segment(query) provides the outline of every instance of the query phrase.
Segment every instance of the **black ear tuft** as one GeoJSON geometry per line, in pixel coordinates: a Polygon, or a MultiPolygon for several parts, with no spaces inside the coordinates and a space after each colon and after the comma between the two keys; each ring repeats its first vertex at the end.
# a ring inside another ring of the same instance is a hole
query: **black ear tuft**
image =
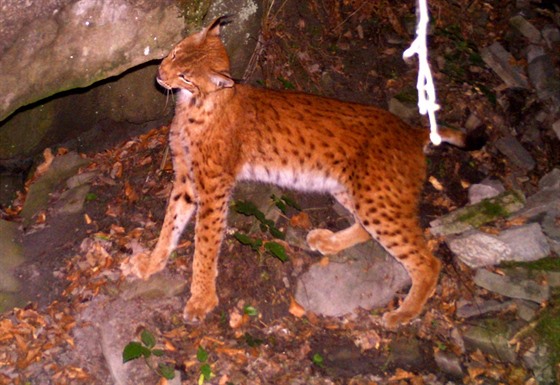
{"type": "Polygon", "coordinates": [[[219,35],[221,27],[225,25],[229,24],[234,21],[232,20],[233,16],[232,14],[228,14],[217,18],[208,26],[207,31],[211,33],[213,35],[219,35]]]}

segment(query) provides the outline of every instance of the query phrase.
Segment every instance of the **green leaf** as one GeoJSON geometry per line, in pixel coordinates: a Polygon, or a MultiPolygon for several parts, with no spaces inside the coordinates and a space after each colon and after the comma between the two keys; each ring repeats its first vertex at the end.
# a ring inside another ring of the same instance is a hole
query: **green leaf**
{"type": "Polygon", "coordinates": [[[235,212],[248,216],[257,216],[257,212],[262,214],[255,204],[249,201],[235,201],[233,208],[235,212]]]}
{"type": "Polygon", "coordinates": [[[175,371],[173,367],[166,364],[160,363],[158,366],[158,371],[161,376],[166,379],[170,380],[174,379],[175,375],[175,371]]]}
{"type": "Polygon", "coordinates": [[[245,305],[243,309],[244,310],[244,314],[246,314],[250,316],[257,316],[258,314],[258,310],[254,307],[250,305],[245,305]]]}
{"type": "Polygon", "coordinates": [[[148,348],[150,349],[154,347],[156,343],[156,341],[154,335],[150,332],[148,330],[144,329],[141,334],[141,340],[144,345],[148,348]]]}
{"type": "Polygon", "coordinates": [[[137,359],[143,356],[146,358],[150,357],[151,351],[140,343],[134,341],[126,345],[123,351],[123,363],[125,363],[132,360],[137,359]]]}
{"type": "Polygon", "coordinates": [[[318,366],[322,367],[324,362],[324,360],[321,354],[317,353],[315,353],[312,358],[313,363],[318,366]]]}
{"type": "Polygon", "coordinates": [[[203,377],[205,382],[211,379],[212,375],[212,371],[210,365],[206,363],[207,364],[203,364],[200,368],[201,374],[203,377]]]}
{"type": "Polygon", "coordinates": [[[301,211],[301,207],[299,205],[295,200],[290,197],[286,195],[282,195],[281,198],[287,205],[299,211],[301,211]]]}
{"type": "Polygon", "coordinates": [[[285,89],[289,90],[293,90],[296,88],[293,83],[292,83],[288,80],[280,76],[278,79],[282,84],[285,89]]]}
{"type": "Polygon", "coordinates": [[[276,242],[266,242],[264,246],[266,250],[272,254],[274,256],[283,262],[286,262],[288,259],[284,246],[276,242]]]}
{"type": "Polygon", "coordinates": [[[160,349],[153,349],[152,352],[153,355],[159,357],[161,357],[165,354],[164,350],[160,349]]]}
{"type": "Polygon", "coordinates": [[[254,244],[254,240],[252,238],[245,234],[237,232],[236,231],[233,235],[241,244],[246,245],[252,245],[254,244]]]}
{"type": "Polygon", "coordinates": [[[287,206],[285,202],[280,198],[273,194],[271,197],[276,207],[285,215],[287,214],[287,206]]]}
{"type": "Polygon", "coordinates": [[[208,352],[201,346],[199,346],[197,352],[197,360],[202,363],[206,362],[208,358],[208,352]]]}
{"type": "Polygon", "coordinates": [[[285,239],[285,235],[284,233],[274,226],[270,226],[269,229],[270,234],[276,238],[281,239],[285,239]]]}
{"type": "Polygon", "coordinates": [[[90,192],[86,194],[85,200],[88,202],[96,200],[98,198],[96,194],[91,192],[90,192]]]}

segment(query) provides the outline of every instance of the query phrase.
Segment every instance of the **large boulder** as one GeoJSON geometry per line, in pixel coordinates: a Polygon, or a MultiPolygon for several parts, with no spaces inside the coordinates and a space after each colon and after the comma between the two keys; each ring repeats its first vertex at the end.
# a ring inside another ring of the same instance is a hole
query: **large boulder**
{"type": "Polygon", "coordinates": [[[10,169],[42,151],[45,147],[72,140],[73,147],[79,150],[87,150],[89,145],[96,144],[110,133],[125,132],[132,126],[160,125],[171,110],[172,100],[156,88],[154,80],[159,60],[187,33],[195,30],[215,17],[225,14],[235,14],[233,23],[226,28],[224,39],[235,65],[234,76],[241,77],[257,41],[260,24],[260,3],[253,0],[180,0],[147,1],[143,0],[48,0],[41,2],[23,2],[16,0],[7,0],[2,3],[0,11],[0,92],[3,96],[0,102],[0,172],[3,167],[10,169]]]}

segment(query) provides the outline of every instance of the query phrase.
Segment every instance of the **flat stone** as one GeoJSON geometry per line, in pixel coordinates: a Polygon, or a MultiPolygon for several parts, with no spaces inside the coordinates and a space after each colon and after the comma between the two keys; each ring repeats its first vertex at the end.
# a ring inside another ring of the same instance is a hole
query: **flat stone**
{"type": "Polygon", "coordinates": [[[545,257],[550,254],[550,248],[546,238],[542,231],[541,227],[537,222],[509,229],[504,231],[498,235],[498,239],[502,242],[507,245],[511,252],[509,259],[504,257],[503,260],[510,260],[524,262],[537,260],[545,257]]]}
{"type": "Polygon", "coordinates": [[[514,63],[514,60],[511,54],[505,50],[503,46],[497,42],[496,42],[491,45],[480,50],[481,57],[484,61],[509,87],[520,88],[529,88],[529,84],[527,78],[519,67],[515,67],[510,63],[514,63]]]}
{"type": "Polygon", "coordinates": [[[512,256],[512,250],[503,242],[499,240],[497,236],[478,231],[470,231],[458,237],[449,239],[446,242],[453,253],[465,264],[472,268],[497,265],[505,259],[510,259],[512,256]]]}
{"type": "Polygon", "coordinates": [[[461,364],[460,358],[456,355],[450,352],[439,350],[435,352],[434,357],[436,363],[440,370],[449,375],[458,379],[463,379],[464,373],[461,364]]]}
{"type": "Polygon", "coordinates": [[[533,302],[521,300],[517,299],[519,300],[514,300],[517,307],[517,311],[518,317],[527,322],[533,321],[537,315],[540,308],[540,305],[533,302]]]}
{"type": "Polygon", "coordinates": [[[497,324],[499,320],[481,321],[478,325],[467,326],[463,334],[464,341],[466,346],[469,351],[475,351],[478,349],[484,353],[495,357],[502,361],[513,363],[517,360],[517,356],[515,352],[515,347],[509,344],[509,331],[507,326],[497,324]]]}
{"type": "Polygon", "coordinates": [[[539,181],[538,186],[540,190],[545,190],[550,189],[559,190],[560,194],[560,168],[554,168],[553,170],[543,176],[539,181]]]}
{"type": "Polygon", "coordinates": [[[539,43],[542,37],[540,31],[521,15],[518,15],[511,17],[509,21],[510,25],[518,31],[532,43],[539,43]]]}
{"type": "Polygon", "coordinates": [[[298,279],[296,291],[296,300],[307,310],[320,315],[333,316],[341,316],[352,312],[359,307],[368,310],[386,305],[394,296],[396,292],[410,285],[410,279],[405,269],[393,257],[373,263],[364,259],[342,263],[336,262],[331,262],[326,265],[316,264],[311,266],[309,270],[298,279]]]}
{"type": "Polygon", "coordinates": [[[530,171],[535,167],[536,163],[532,156],[530,154],[521,144],[515,137],[511,136],[508,136],[498,139],[495,144],[497,149],[511,161],[515,165],[526,171],[530,171]]]}
{"type": "Polygon", "coordinates": [[[538,384],[556,384],[557,378],[553,367],[550,363],[552,360],[550,349],[544,344],[540,344],[532,347],[522,354],[521,358],[526,367],[532,370],[538,384]]]}
{"type": "Polygon", "coordinates": [[[507,297],[523,299],[539,303],[541,303],[548,300],[550,296],[550,289],[548,285],[540,285],[534,281],[529,279],[520,279],[514,280],[509,277],[496,274],[484,269],[478,269],[472,280],[479,286],[507,297]]]}
{"type": "Polygon", "coordinates": [[[530,81],[536,90],[539,98],[544,101],[551,99],[558,101],[560,98],[560,78],[556,75],[553,62],[550,56],[545,54],[537,57],[528,63],[527,69],[530,81]]]}
{"type": "Polygon", "coordinates": [[[91,186],[86,184],[87,185],[81,185],[65,191],[62,193],[59,199],[54,208],[55,212],[59,214],[73,214],[81,212],[83,208],[85,201],[87,195],[90,190],[91,186]]]}
{"type": "Polygon", "coordinates": [[[504,186],[500,181],[491,179],[485,179],[480,183],[471,185],[468,190],[469,198],[469,203],[474,204],[478,203],[482,200],[492,198],[504,192],[505,190],[504,186]]]}
{"type": "Polygon", "coordinates": [[[524,207],[525,202],[525,198],[521,192],[517,191],[507,191],[495,197],[484,200],[476,204],[461,208],[435,220],[430,223],[430,231],[435,235],[447,235],[458,234],[475,228],[500,218],[506,217],[518,211],[524,207]]]}
{"type": "Polygon", "coordinates": [[[560,190],[556,189],[544,189],[527,198],[525,207],[515,214],[516,217],[537,218],[543,214],[554,212],[560,212],[560,190]]]}
{"type": "Polygon", "coordinates": [[[457,303],[457,309],[456,313],[458,317],[466,319],[483,315],[490,313],[495,313],[500,312],[507,309],[513,305],[513,301],[499,302],[495,300],[477,300],[473,302],[461,303],[457,303]]]}
{"type": "Polygon", "coordinates": [[[156,274],[146,281],[138,279],[135,279],[128,281],[122,285],[122,289],[121,298],[125,300],[131,300],[137,298],[151,299],[160,298],[170,298],[178,295],[184,292],[187,287],[187,281],[178,277],[170,277],[167,275],[162,273],[160,274],[156,274]]]}

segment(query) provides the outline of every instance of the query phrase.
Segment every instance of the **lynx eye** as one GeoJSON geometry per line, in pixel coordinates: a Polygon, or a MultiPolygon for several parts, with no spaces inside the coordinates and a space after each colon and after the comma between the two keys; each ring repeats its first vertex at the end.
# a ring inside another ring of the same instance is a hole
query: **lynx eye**
{"type": "Polygon", "coordinates": [[[183,73],[179,73],[178,76],[182,81],[189,85],[192,85],[192,82],[187,79],[183,73]]]}

